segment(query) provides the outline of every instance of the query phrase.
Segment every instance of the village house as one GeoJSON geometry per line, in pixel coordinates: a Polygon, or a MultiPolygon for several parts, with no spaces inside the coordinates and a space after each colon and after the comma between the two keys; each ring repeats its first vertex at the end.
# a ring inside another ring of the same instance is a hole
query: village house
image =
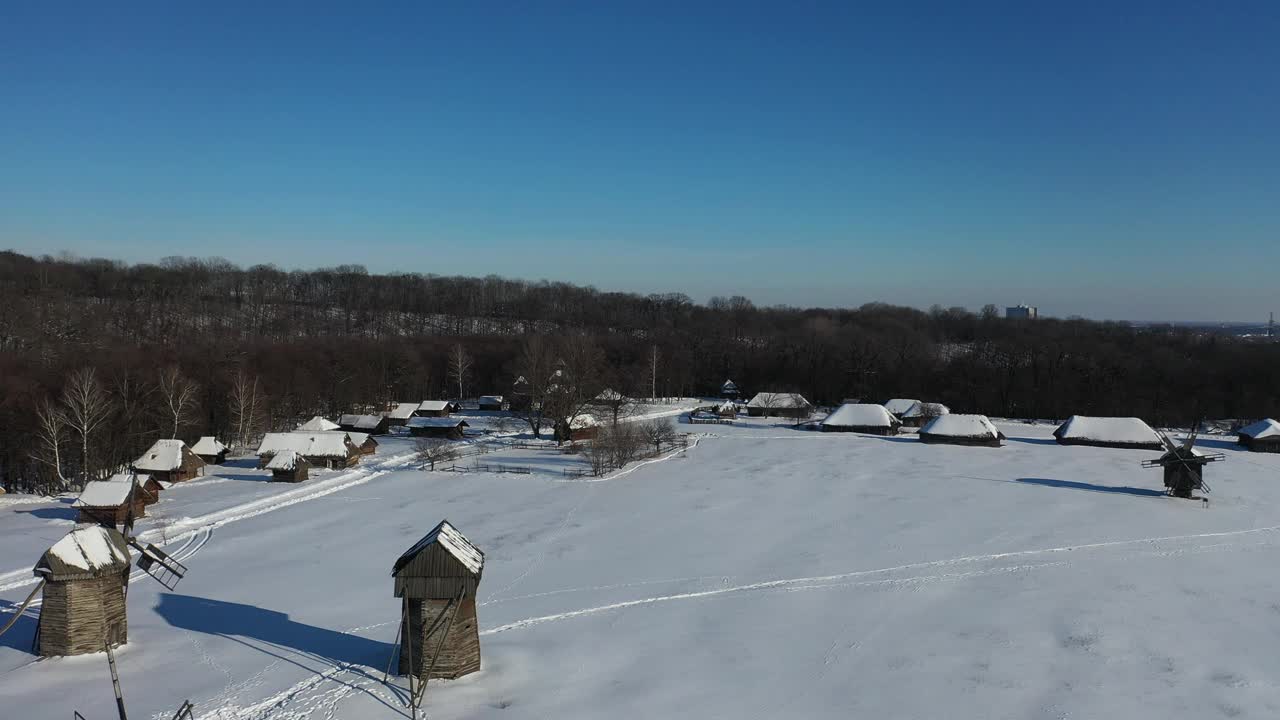
{"type": "Polygon", "coordinates": [[[918,437],[921,442],[932,444],[942,444],[999,447],[1005,437],[985,415],[946,414],[935,417],[924,425],[919,432],[918,437]]]}
{"type": "Polygon", "coordinates": [[[157,481],[146,475],[137,475],[133,473],[122,473],[105,480],[88,482],[72,506],[77,512],[77,522],[97,524],[107,527],[120,527],[126,525],[131,514],[134,519],[146,517],[145,507],[157,501],[160,487],[157,481]]]}
{"type": "Polygon", "coordinates": [[[885,409],[899,419],[914,407],[920,403],[918,399],[894,398],[884,403],[885,409]]]}
{"type": "Polygon", "coordinates": [[[339,469],[349,467],[357,464],[362,453],[360,447],[353,442],[348,433],[340,432],[289,432],[287,433],[267,433],[258,449],[259,466],[265,468],[273,457],[282,451],[291,450],[306,459],[311,466],[324,468],[339,469]]]}
{"type": "Polygon", "coordinates": [[[733,400],[727,400],[716,408],[716,415],[722,419],[736,419],[738,412],[738,406],[733,400]]]}
{"type": "Polygon", "coordinates": [[[1160,436],[1144,421],[1135,417],[1104,417],[1072,416],[1052,433],[1059,444],[1120,448],[1162,450],[1166,449],[1160,436]]]}
{"type": "Polygon", "coordinates": [[[286,449],[278,452],[268,461],[265,468],[272,471],[272,480],[279,482],[299,482],[307,480],[310,463],[293,449],[286,449]]]}
{"type": "Polygon", "coordinates": [[[934,418],[944,415],[950,414],[950,410],[946,405],[939,403],[917,401],[902,414],[895,413],[899,418],[904,426],[915,427],[920,427],[927,423],[934,418]]]}
{"type": "Polygon", "coordinates": [[[855,404],[851,403],[842,405],[821,422],[821,430],[825,432],[853,432],[886,436],[898,434],[901,422],[881,404],[855,404]]]}
{"type": "Polygon", "coordinates": [[[313,416],[311,419],[297,426],[297,431],[308,432],[312,432],[335,431],[340,430],[340,426],[336,423],[320,416],[313,416]]]}
{"type": "Polygon", "coordinates": [[[795,393],[760,392],[747,403],[747,410],[750,417],[767,417],[774,416],[800,419],[808,417],[812,411],[812,406],[802,395],[795,393]]]}
{"type": "Polygon", "coordinates": [[[562,421],[558,423],[555,429],[555,439],[559,442],[575,442],[593,440],[598,436],[600,423],[593,415],[584,413],[578,415],[566,424],[562,421]]]}
{"type": "Polygon", "coordinates": [[[207,464],[220,465],[225,462],[228,451],[228,447],[213,436],[202,436],[192,447],[192,451],[202,460],[207,464]]]}
{"type": "Polygon", "coordinates": [[[1241,428],[1238,432],[1237,443],[1250,451],[1259,452],[1280,453],[1280,423],[1273,419],[1265,419],[1241,428]]]}
{"type": "Polygon", "coordinates": [[[448,417],[453,411],[454,406],[450,401],[444,400],[428,400],[420,403],[415,413],[415,417],[435,417],[437,418],[448,417]]]}
{"type": "Polygon", "coordinates": [[[394,404],[386,414],[387,421],[389,426],[404,426],[409,418],[413,417],[417,410],[419,405],[417,402],[399,402],[394,404]]]}
{"type": "Polygon", "coordinates": [[[345,414],[340,416],[338,423],[339,429],[343,431],[358,432],[368,435],[382,435],[388,433],[389,421],[386,416],[380,415],[345,414]]]}
{"type": "Polygon", "coordinates": [[[164,483],[173,483],[186,481],[201,475],[206,463],[189,448],[181,439],[162,439],[156,441],[151,448],[133,463],[132,468],[135,472],[149,475],[157,481],[164,483]]]}
{"type": "Polygon", "coordinates": [[[464,438],[464,429],[470,425],[464,420],[445,417],[417,417],[410,419],[406,426],[413,437],[427,437],[454,440],[460,440],[464,438]]]}

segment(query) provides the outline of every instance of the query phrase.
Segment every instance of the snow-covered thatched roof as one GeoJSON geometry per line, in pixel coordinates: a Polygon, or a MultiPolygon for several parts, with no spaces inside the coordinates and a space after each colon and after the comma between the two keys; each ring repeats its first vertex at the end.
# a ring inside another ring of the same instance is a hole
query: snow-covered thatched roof
{"type": "Polygon", "coordinates": [[[122,572],[129,567],[131,560],[126,540],[117,530],[96,525],[79,526],[67,534],[46,551],[34,569],[34,574],[51,578],[93,577],[122,572]]]}
{"type": "Polygon", "coordinates": [[[418,409],[420,403],[412,402],[398,402],[395,407],[387,413],[388,418],[399,420],[406,420],[412,416],[414,412],[418,409]]]}
{"type": "Polygon", "coordinates": [[[187,447],[181,439],[162,439],[156,441],[151,448],[132,464],[135,469],[148,472],[171,472],[180,468],[183,462],[183,451],[187,447]]]}
{"type": "Polygon", "coordinates": [[[74,503],[72,507],[118,507],[127,501],[136,481],[143,485],[149,476],[142,475],[140,480],[136,479],[140,477],[130,473],[121,473],[113,476],[107,480],[93,481],[86,483],[84,489],[74,503]]]}
{"type": "Polygon", "coordinates": [[[591,414],[584,413],[575,416],[569,424],[570,428],[574,430],[585,429],[596,427],[600,425],[599,421],[591,414]]]}
{"type": "Polygon", "coordinates": [[[352,427],[364,430],[375,430],[383,421],[383,417],[378,415],[342,414],[338,422],[339,426],[352,427]]]}
{"type": "Polygon", "coordinates": [[[432,417],[413,417],[406,423],[406,427],[411,428],[425,428],[429,427],[438,428],[469,427],[469,424],[464,420],[456,418],[432,417]]]}
{"type": "Polygon", "coordinates": [[[729,400],[721,404],[717,407],[717,411],[722,413],[736,411],[737,406],[734,401],[729,400]]]}
{"type": "Polygon", "coordinates": [[[420,403],[417,409],[424,412],[438,412],[452,409],[452,404],[446,400],[428,400],[420,403]]]}
{"type": "Polygon", "coordinates": [[[1077,415],[1071,417],[1054,432],[1054,436],[1061,441],[1151,447],[1157,449],[1164,449],[1163,439],[1144,421],[1135,417],[1094,417],[1077,415]]]}
{"type": "Polygon", "coordinates": [[[1000,439],[1000,432],[985,415],[963,414],[944,414],[936,417],[923,426],[920,431],[920,435],[933,435],[945,437],[984,439],[1000,439]]]}
{"type": "Polygon", "coordinates": [[[908,419],[943,416],[950,413],[950,409],[945,405],[940,403],[920,402],[916,402],[906,411],[898,416],[904,419],[908,419]]]}
{"type": "Polygon", "coordinates": [[[300,462],[306,463],[304,458],[296,451],[291,449],[286,449],[276,453],[265,467],[270,470],[289,471],[295,470],[300,462]]]}
{"type": "Polygon", "coordinates": [[[899,417],[903,416],[915,406],[919,404],[920,400],[912,399],[897,398],[889,400],[883,406],[891,413],[899,417]]]}
{"type": "Polygon", "coordinates": [[[1249,425],[1242,428],[1238,431],[1239,435],[1251,438],[1255,440],[1274,438],[1280,438],[1280,423],[1273,419],[1265,419],[1249,425]]]}
{"type": "Polygon", "coordinates": [[[396,575],[420,553],[434,543],[450,554],[470,572],[476,575],[481,574],[484,563],[484,554],[445,519],[396,560],[392,574],[396,575]]]}
{"type": "Polygon", "coordinates": [[[288,433],[267,433],[257,451],[258,456],[274,455],[287,450],[292,450],[306,457],[326,457],[347,458],[352,450],[347,443],[353,443],[347,432],[292,432],[288,433]]]}
{"type": "Polygon", "coordinates": [[[217,455],[227,450],[227,446],[219,441],[214,436],[203,436],[192,446],[192,451],[199,455],[217,455]]]}
{"type": "Polygon", "coordinates": [[[808,401],[801,395],[797,393],[787,393],[759,392],[748,403],[748,407],[772,409],[799,409],[809,406],[808,401]]]}
{"type": "Polygon", "coordinates": [[[847,403],[842,405],[822,421],[822,425],[836,427],[892,427],[901,424],[884,406],[876,404],[847,403]]]}
{"type": "Polygon", "coordinates": [[[314,432],[338,430],[340,425],[320,416],[314,416],[314,417],[298,426],[296,430],[304,432],[314,432]]]}

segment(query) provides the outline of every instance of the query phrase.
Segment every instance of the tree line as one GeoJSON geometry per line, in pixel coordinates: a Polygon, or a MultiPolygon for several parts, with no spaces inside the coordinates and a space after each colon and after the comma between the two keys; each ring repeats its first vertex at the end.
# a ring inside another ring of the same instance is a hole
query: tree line
{"type": "MultiPolygon", "coordinates": [[[[9,489],[47,489],[76,484],[134,459],[158,437],[216,435],[234,444],[251,445],[262,432],[289,428],[306,416],[381,409],[392,401],[511,393],[516,376],[542,387],[567,363],[581,380],[570,393],[549,394],[548,412],[567,418],[603,387],[630,396],[712,395],[730,377],[747,394],[762,390],[799,392],[820,405],[856,398],[880,402],[899,395],[942,402],[957,410],[1007,417],[1063,418],[1071,414],[1137,415],[1157,425],[1186,425],[1196,418],[1259,418],[1280,412],[1280,346],[1205,332],[1073,319],[1005,320],[990,305],[976,313],[960,308],[921,310],[874,303],[853,309],[758,307],[744,297],[717,297],[702,305],[681,294],[638,295],[561,283],[403,273],[378,275],[356,265],[293,272],[266,265],[242,268],[220,259],[168,258],[153,264],[0,253],[0,481],[9,489]],[[57,469],[49,463],[49,434],[59,437],[57,469]]],[[[527,422],[558,421],[523,413],[527,422]]]]}

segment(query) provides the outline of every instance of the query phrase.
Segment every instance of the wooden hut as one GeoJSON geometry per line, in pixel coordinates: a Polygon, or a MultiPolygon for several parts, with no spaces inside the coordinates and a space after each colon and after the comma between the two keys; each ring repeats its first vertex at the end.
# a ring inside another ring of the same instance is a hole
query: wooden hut
{"type": "Polygon", "coordinates": [[[915,427],[921,427],[935,418],[951,413],[950,409],[946,405],[939,403],[916,401],[908,410],[901,414],[896,414],[904,426],[915,427]]]}
{"type": "Polygon", "coordinates": [[[568,423],[558,422],[554,430],[555,438],[558,442],[577,442],[595,439],[599,433],[600,423],[593,415],[583,413],[576,416],[568,423]]]}
{"type": "Polygon", "coordinates": [[[945,444],[977,446],[999,447],[1005,437],[985,415],[946,414],[935,417],[922,427],[918,436],[921,442],[932,444],[945,444]]]}
{"type": "Polygon", "coordinates": [[[409,419],[414,416],[420,403],[412,402],[400,402],[394,404],[389,410],[386,415],[389,426],[404,426],[409,419]]]}
{"type": "Polygon", "coordinates": [[[886,436],[898,434],[901,422],[882,405],[872,404],[848,403],[842,405],[829,415],[820,425],[823,432],[854,432],[886,436]]]}
{"type": "Polygon", "coordinates": [[[338,420],[339,430],[351,432],[359,432],[368,435],[383,435],[387,433],[389,425],[388,417],[381,415],[370,415],[344,414],[338,420]]]}
{"type": "Polygon", "coordinates": [[[225,461],[228,450],[227,446],[212,436],[202,436],[192,447],[192,451],[207,464],[222,465],[225,461]]]}
{"type": "Polygon", "coordinates": [[[1261,452],[1280,453],[1280,423],[1273,419],[1265,419],[1241,428],[1238,433],[1237,444],[1253,452],[1261,452]]]}
{"type": "Polygon", "coordinates": [[[44,581],[38,632],[39,642],[38,653],[42,656],[66,656],[102,652],[106,642],[114,647],[127,643],[127,622],[125,598],[131,560],[126,539],[116,529],[94,525],[76,528],[53,545],[41,558],[32,571],[34,575],[44,581]]]}
{"type": "Polygon", "coordinates": [[[335,431],[340,430],[340,426],[332,421],[320,416],[313,416],[311,419],[297,426],[297,430],[303,432],[316,432],[335,431]]]}
{"type": "Polygon", "coordinates": [[[451,413],[453,409],[453,404],[446,400],[428,400],[420,403],[415,413],[415,417],[448,417],[451,413]]]}
{"type": "Polygon", "coordinates": [[[198,476],[202,473],[206,463],[189,448],[181,439],[162,439],[156,441],[151,448],[132,464],[132,469],[137,472],[147,474],[159,482],[173,483],[186,481],[198,476]]]}
{"type": "Polygon", "coordinates": [[[772,416],[794,418],[798,419],[808,417],[812,411],[812,406],[803,396],[797,393],[787,393],[761,392],[754,396],[747,404],[748,415],[754,417],[767,417],[772,416]]]}
{"type": "Polygon", "coordinates": [[[291,433],[267,433],[258,449],[259,466],[265,468],[272,458],[281,451],[293,450],[306,459],[314,467],[337,469],[349,467],[357,464],[362,453],[361,449],[351,440],[349,432],[293,432],[291,433]]]}
{"type": "Polygon", "coordinates": [[[393,568],[394,596],[402,599],[402,611],[399,674],[417,676],[422,682],[431,679],[454,679],[479,670],[481,662],[475,598],[483,569],[484,555],[446,520],[442,522],[397,559],[393,568]]]}
{"type": "Polygon", "coordinates": [[[134,518],[145,517],[145,507],[158,499],[158,483],[146,475],[139,476],[132,473],[117,474],[106,480],[88,482],[72,506],[77,512],[77,522],[95,524],[113,528],[125,525],[131,513],[134,518]]]}
{"type": "Polygon", "coordinates": [[[1054,436],[1059,444],[1122,448],[1164,450],[1165,446],[1160,436],[1143,420],[1133,417],[1101,417],[1073,416],[1055,430],[1054,436]]]}
{"type": "Polygon", "coordinates": [[[306,458],[298,454],[295,450],[287,449],[276,453],[266,464],[266,469],[272,470],[272,481],[289,482],[300,482],[308,479],[308,472],[310,465],[306,458]]]}
{"type": "Polygon", "coordinates": [[[417,417],[410,419],[406,426],[413,437],[428,437],[452,440],[461,440],[464,436],[464,429],[470,425],[464,420],[445,417],[417,417]]]}
{"type": "MultiPolygon", "coordinates": [[[[361,455],[369,455],[374,453],[378,446],[378,442],[370,435],[358,432],[346,432],[345,434],[349,437],[358,450],[361,455]]],[[[336,433],[341,431],[331,431],[336,433]]]]}

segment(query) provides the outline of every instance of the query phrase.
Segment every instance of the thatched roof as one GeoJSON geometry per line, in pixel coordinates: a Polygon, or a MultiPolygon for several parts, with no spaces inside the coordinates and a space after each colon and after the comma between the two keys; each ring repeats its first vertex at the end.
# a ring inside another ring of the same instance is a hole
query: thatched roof
{"type": "Polygon", "coordinates": [[[192,451],[198,455],[217,455],[228,450],[227,446],[219,441],[214,436],[203,436],[192,446],[192,451]]]}
{"type": "Polygon", "coordinates": [[[950,409],[945,405],[940,403],[922,402],[916,402],[906,411],[900,414],[894,413],[903,419],[912,419],[930,417],[937,417],[950,414],[950,409]]]}
{"type": "Polygon", "coordinates": [[[294,432],[290,433],[267,433],[257,451],[258,456],[274,455],[287,450],[292,450],[307,457],[348,458],[352,452],[354,444],[346,432],[294,432]]]}
{"type": "Polygon", "coordinates": [[[802,395],[795,393],[760,392],[748,402],[748,407],[772,409],[801,409],[809,406],[808,402],[802,395]]]}
{"type": "Polygon", "coordinates": [[[884,406],[875,404],[848,403],[842,405],[822,421],[822,425],[836,427],[870,427],[885,428],[892,427],[902,424],[884,406]]]}
{"type": "Polygon", "coordinates": [[[484,553],[477,548],[445,519],[431,531],[397,559],[394,565],[392,575],[398,575],[420,554],[435,544],[450,555],[472,574],[478,576],[482,573],[484,561],[484,553]]]}
{"type": "Polygon", "coordinates": [[[121,533],[112,528],[107,528],[96,525],[88,525],[75,528],[51,547],[41,558],[33,570],[33,574],[55,581],[95,578],[114,573],[121,573],[129,567],[131,560],[127,542],[121,533]]]}
{"type": "Polygon", "coordinates": [[[145,475],[139,476],[129,473],[121,473],[113,476],[106,480],[88,482],[72,507],[114,508],[125,504],[136,483],[142,486],[150,477],[145,475]]]}
{"type": "Polygon", "coordinates": [[[1054,436],[1063,444],[1088,444],[1159,449],[1164,449],[1164,444],[1161,438],[1145,421],[1135,417],[1103,417],[1073,416],[1054,431],[1054,436]]]}
{"type": "Polygon", "coordinates": [[[920,436],[930,435],[942,437],[998,440],[1003,436],[985,415],[955,414],[947,414],[936,417],[921,428],[920,436]]]}
{"type": "Polygon", "coordinates": [[[306,460],[294,450],[283,450],[275,454],[265,467],[270,470],[289,471],[293,471],[301,464],[307,464],[306,460]]]}
{"type": "Polygon", "coordinates": [[[896,416],[901,417],[915,406],[919,404],[920,401],[916,399],[896,398],[886,402],[884,406],[888,411],[896,416]]]}
{"type": "Polygon", "coordinates": [[[320,416],[314,416],[314,417],[298,426],[297,430],[305,432],[316,432],[338,430],[340,426],[329,420],[320,416]]]}
{"type": "Polygon", "coordinates": [[[1241,428],[1238,432],[1240,436],[1248,437],[1254,440],[1273,440],[1280,441],[1280,423],[1273,419],[1265,419],[1241,428]]]}
{"type": "Polygon", "coordinates": [[[133,463],[133,467],[138,470],[148,472],[172,472],[182,467],[184,459],[182,452],[188,448],[181,439],[162,439],[156,441],[151,448],[133,463]]]}

